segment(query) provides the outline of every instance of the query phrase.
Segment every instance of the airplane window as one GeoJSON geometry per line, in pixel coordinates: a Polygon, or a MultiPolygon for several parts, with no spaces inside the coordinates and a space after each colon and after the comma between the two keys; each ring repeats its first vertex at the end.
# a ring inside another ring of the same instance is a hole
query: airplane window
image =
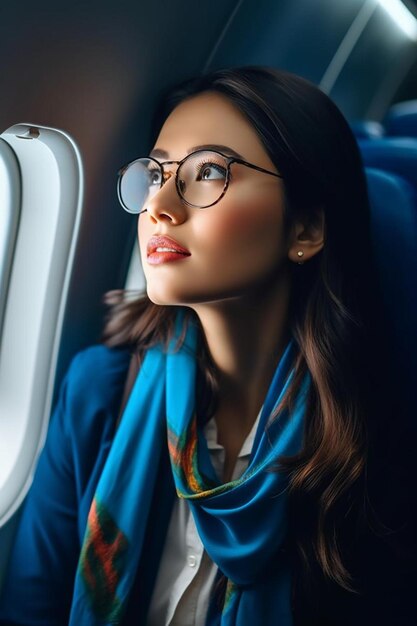
{"type": "Polygon", "coordinates": [[[5,141],[0,140],[0,346],[1,344],[1,333],[4,310],[10,273],[10,269],[15,242],[20,209],[20,177],[18,167],[14,153],[5,141]]]}
{"type": "Polygon", "coordinates": [[[1,135],[2,159],[0,167],[2,202],[1,242],[2,292],[7,288],[7,301],[3,301],[3,327],[0,350],[0,525],[8,520],[18,508],[30,486],[32,471],[46,431],[49,415],[57,351],[69,276],[78,227],[83,187],[80,155],[75,144],[65,133],[51,129],[20,124],[10,128],[1,135]]]}

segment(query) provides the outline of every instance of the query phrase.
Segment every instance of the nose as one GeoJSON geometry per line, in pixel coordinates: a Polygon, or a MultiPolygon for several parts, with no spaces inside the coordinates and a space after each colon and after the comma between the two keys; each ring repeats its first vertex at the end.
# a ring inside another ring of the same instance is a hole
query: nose
{"type": "Polygon", "coordinates": [[[187,218],[188,208],[179,196],[176,188],[175,175],[171,175],[169,178],[154,196],[148,202],[145,215],[148,214],[151,221],[155,224],[159,222],[166,221],[176,225],[183,223],[187,218]]]}

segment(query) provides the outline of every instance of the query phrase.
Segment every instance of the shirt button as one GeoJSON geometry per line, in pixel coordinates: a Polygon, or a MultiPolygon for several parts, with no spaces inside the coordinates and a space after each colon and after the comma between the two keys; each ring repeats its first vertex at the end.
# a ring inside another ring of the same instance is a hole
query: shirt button
{"type": "Polygon", "coordinates": [[[195,567],[197,562],[195,555],[189,555],[188,558],[188,565],[191,567],[195,567]]]}

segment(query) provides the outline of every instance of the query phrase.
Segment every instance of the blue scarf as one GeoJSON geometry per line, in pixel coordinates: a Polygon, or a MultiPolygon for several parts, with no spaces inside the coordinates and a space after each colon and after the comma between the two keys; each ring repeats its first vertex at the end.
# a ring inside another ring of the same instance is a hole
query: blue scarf
{"type": "MultiPolygon", "coordinates": [[[[223,485],[213,468],[201,425],[197,422],[195,406],[197,329],[188,323],[184,343],[177,349],[177,341],[183,329],[183,313],[180,309],[176,319],[175,334],[167,352],[160,345],[148,350],[123,415],[92,502],[77,571],[69,626],[93,626],[122,623],[140,560],[146,548],[144,544],[146,529],[153,521],[149,519],[152,497],[163,486],[158,475],[158,461],[162,448],[168,444],[171,469],[178,497],[187,499],[199,534],[207,552],[228,581],[221,607],[213,598],[207,616],[206,626],[292,626],[290,601],[291,575],[289,564],[281,549],[287,533],[287,478],[284,472],[270,470],[280,455],[295,455],[302,446],[305,406],[310,377],[306,373],[291,414],[284,410],[269,424],[269,417],[282,398],[294,376],[295,341],[290,340],[276,369],[263,406],[248,467],[241,477],[223,485]]],[[[158,543],[163,544],[165,537],[161,536],[158,543]]]]}

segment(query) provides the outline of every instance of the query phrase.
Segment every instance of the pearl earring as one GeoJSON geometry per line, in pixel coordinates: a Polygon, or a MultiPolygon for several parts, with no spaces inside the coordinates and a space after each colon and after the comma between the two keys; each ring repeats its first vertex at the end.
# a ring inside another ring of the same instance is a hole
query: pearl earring
{"type": "MultiPolygon", "coordinates": [[[[297,256],[300,258],[303,257],[304,253],[301,249],[300,251],[297,252],[297,256]]],[[[299,261],[298,263],[299,265],[303,265],[304,263],[304,261],[299,261]]]]}

